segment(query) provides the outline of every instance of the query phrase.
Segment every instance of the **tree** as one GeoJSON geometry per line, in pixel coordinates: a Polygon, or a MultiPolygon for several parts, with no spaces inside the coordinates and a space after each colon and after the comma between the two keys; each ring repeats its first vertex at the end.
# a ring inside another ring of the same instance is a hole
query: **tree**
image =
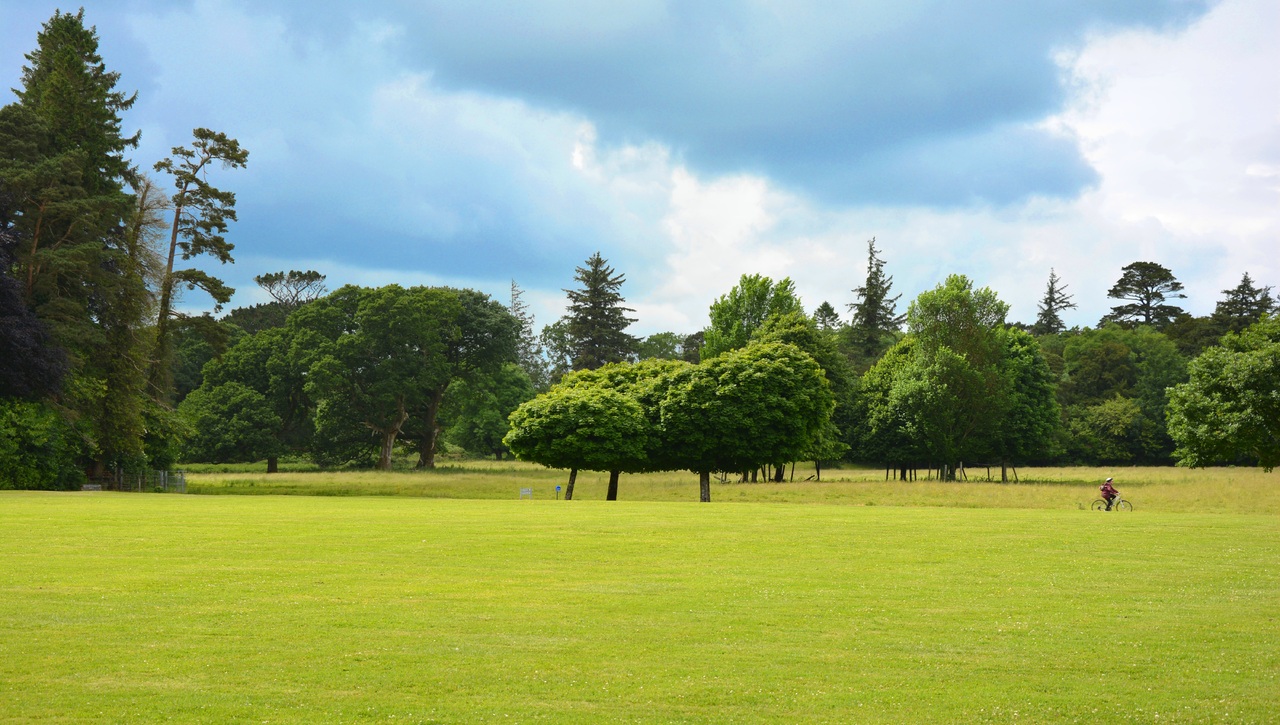
{"type": "Polygon", "coordinates": [[[138,466],[146,463],[147,402],[144,392],[144,325],[151,311],[141,238],[133,232],[136,204],[124,186],[138,179],[123,152],[137,145],[138,135],[122,136],[120,114],[133,105],[134,98],[116,90],[120,74],[107,71],[98,50],[96,30],[84,27],[82,11],[75,15],[56,12],[37,35],[37,48],[26,56],[17,103],[0,113],[0,206],[0,224],[16,243],[15,269],[27,302],[69,355],[70,371],[59,406],[85,441],[79,449],[96,476],[115,466],[138,466]]]}
{"type": "Polygon", "coordinates": [[[518,458],[555,468],[570,469],[570,476],[566,491],[566,500],[572,499],[578,469],[610,471],[609,500],[617,500],[617,472],[644,468],[648,428],[640,404],[624,394],[602,387],[583,385],[578,386],[559,386],[518,407],[510,416],[511,430],[503,441],[518,458]]]}
{"type": "Polygon", "coordinates": [[[395,443],[415,407],[434,397],[453,375],[446,351],[452,331],[449,323],[458,316],[459,299],[448,290],[416,287],[406,290],[395,284],[373,290],[347,286],[298,310],[290,321],[316,332],[325,342],[308,371],[307,394],[317,401],[316,417],[317,435],[349,431],[353,420],[370,432],[378,446],[377,468],[389,471],[395,443]]]}
{"type": "Polygon", "coordinates": [[[836,330],[841,326],[841,321],[838,314],[832,305],[828,302],[824,301],[814,310],[813,319],[819,328],[825,332],[831,332],[836,330]]]}
{"type": "Polygon", "coordinates": [[[780,343],[762,343],[723,353],[698,365],[674,370],[666,384],[666,393],[659,405],[660,419],[659,434],[670,461],[669,466],[699,473],[700,501],[710,501],[710,471],[747,471],[778,461],[797,460],[812,447],[830,418],[835,403],[830,388],[817,362],[796,347],[780,343]]]}
{"type": "Polygon", "coordinates": [[[191,393],[178,407],[179,414],[186,420],[192,431],[184,446],[184,460],[196,462],[227,463],[256,461],[278,454],[279,444],[274,432],[281,427],[281,422],[266,399],[258,392],[237,382],[229,382],[213,387],[203,387],[191,393]]]}
{"type": "Polygon", "coordinates": [[[1245,271],[1239,285],[1233,289],[1223,290],[1224,298],[1217,303],[1212,318],[1220,333],[1238,332],[1262,319],[1276,309],[1276,301],[1271,295],[1271,286],[1256,288],[1249,274],[1245,271]]]}
{"type": "Polygon", "coordinates": [[[867,276],[864,285],[853,289],[857,301],[848,305],[852,317],[847,332],[849,342],[867,360],[873,359],[893,343],[895,334],[899,331],[907,316],[896,313],[896,305],[901,295],[890,296],[893,278],[884,274],[884,261],[879,258],[874,237],[868,241],[868,253],[867,276]]]}
{"type": "Polygon", "coordinates": [[[1009,399],[1005,414],[998,422],[995,451],[1002,463],[1001,481],[1008,481],[1004,464],[1043,460],[1056,453],[1055,446],[1061,424],[1061,412],[1056,399],[1056,380],[1035,339],[1025,332],[1006,327],[1002,332],[1005,354],[1001,362],[1001,375],[1007,382],[1006,389],[1009,399]]]}
{"type": "Polygon", "coordinates": [[[548,384],[552,384],[559,381],[563,376],[573,370],[575,343],[573,338],[569,331],[569,325],[567,319],[562,319],[544,326],[539,338],[540,344],[545,352],[548,384]]]}
{"type": "Polygon", "coordinates": [[[522,367],[515,363],[505,363],[495,374],[456,381],[451,387],[445,403],[446,410],[443,416],[449,418],[448,435],[450,440],[470,451],[492,455],[500,461],[509,450],[502,440],[510,430],[509,415],[521,404],[535,397],[537,392],[522,367]]]}
{"type": "Polygon", "coordinates": [[[172,198],[173,214],[165,268],[160,284],[156,329],[156,339],[150,383],[161,397],[167,397],[173,384],[169,377],[172,345],[170,323],[178,285],[185,285],[188,289],[201,288],[215,300],[215,312],[229,300],[234,291],[217,278],[197,268],[173,269],[179,251],[183,262],[206,253],[224,264],[233,261],[231,252],[235,247],[224,238],[229,223],[236,220],[235,193],[216,188],[207,182],[209,167],[216,162],[227,168],[245,168],[249,152],[241,148],[238,142],[222,133],[196,127],[193,131],[194,140],[191,147],[172,147],[171,157],[157,162],[154,169],[172,175],[176,191],[172,198]]]}
{"type": "Polygon", "coordinates": [[[763,325],[767,319],[791,312],[803,313],[803,309],[795,291],[793,282],[787,277],[775,283],[772,279],[759,275],[743,275],[735,287],[712,303],[709,313],[710,325],[705,331],[704,344],[701,351],[701,360],[708,360],[731,350],[742,348],[748,344],[753,333],[763,325]]]}
{"type": "Polygon", "coordinates": [[[1103,318],[1101,324],[1111,321],[1122,323],[1151,325],[1159,329],[1169,324],[1183,313],[1182,309],[1174,305],[1165,304],[1165,300],[1185,298],[1181,293],[1183,286],[1174,276],[1170,270],[1156,263],[1139,261],[1125,266],[1121,277],[1107,294],[1110,298],[1130,301],[1129,303],[1113,307],[1111,312],[1103,318]]]}
{"type": "Polygon", "coordinates": [[[254,280],[287,314],[302,305],[324,296],[327,292],[325,285],[326,276],[314,270],[299,271],[291,270],[286,273],[282,271],[255,276],[254,280]]]}
{"type": "Polygon", "coordinates": [[[611,362],[619,362],[629,359],[634,355],[637,344],[636,339],[624,331],[635,320],[624,315],[634,310],[622,305],[625,301],[619,291],[626,277],[616,273],[597,252],[586,261],[586,267],[576,267],[575,279],[583,285],[580,289],[565,290],[569,301],[568,310],[564,318],[568,335],[573,347],[573,369],[594,369],[611,362]]]}
{"type": "Polygon", "coordinates": [[[1280,317],[1272,316],[1238,333],[1231,333],[1224,337],[1222,347],[1211,348],[1191,363],[1189,381],[1172,388],[1168,412],[1169,432],[1177,446],[1174,454],[1180,465],[1195,467],[1246,460],[1255,461],[1268,472],[1280,464],[1280,399],[1276,392],[1280,387],[1280,317]]]}
{"type": "Polygon", "coordinates": [[[55,343],[48,327],[27,307],[21,291],[21,284],[8,273],[11,267],[12,251],[0,230],[0,359],[6,362],[0,369],[0,398],[18,398],[32,401],[50,397],[59,392],[68,369],[68,361],[65,351],[55,343]]]}
{"type": "Polygon", "coordinates": [[[1039,313],[1036,321],[1032,328],[1033,334],[1038,335],[1058,334],[1067,328],[1059,314],[1066,309],[1074,309],[1078,306],[1072,301],[1072,296],[1065,293],[1067,286],[1063,284],[1052,267],[1044,296],[1039,304],[1039,313]]]}
{"type": "Polygon", "coordinates": [[[510,301],[508,308],[511,314],[519,323],[519,330],[516,349],[517,361],[537,391],[545,391],[551,384],[547,363],[543,351],[543,345],[535,331],[535,319],[527,304],[523,300],[523,291],[512,279],[510,301]]]}
{"type": "Polygon", "coordinates": [[[410,417],[404,429],[405,438],[416,443],[419,456],[416,467],[433,468],[440,428],[437,418],[452,382],[459,380],[474,380],[497,373],[504,364],[516,361],[520,323],[504,305],[475,290],[447,288],[430,288],[453,297],[456,305],[439,313],[440,333],[441,374],[422,388],[426,396],[414,397],[409,406],[410,417]]]}
{"type": "Polygon", "coordinates": [[[637,359],[642,360],[656,358],[674,360],[683,359],[684,353],[682,347],[686,337],[673,332],[659,332],[651,335],[640,341],[637,346],[637,359]]]}

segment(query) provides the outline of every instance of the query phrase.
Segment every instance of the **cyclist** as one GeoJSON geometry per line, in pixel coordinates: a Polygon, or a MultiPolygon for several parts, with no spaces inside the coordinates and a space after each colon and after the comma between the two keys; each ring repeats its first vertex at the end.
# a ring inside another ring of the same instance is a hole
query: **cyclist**
{"type": "Polygon", "coordinates": [[[1106,503],[1106,510],[1111,510],[1113,502],[1119,495],[1119,491],[1113,487],[1113,479],[1109,477],[1099,488],[1102,496],[1106,503]]]}

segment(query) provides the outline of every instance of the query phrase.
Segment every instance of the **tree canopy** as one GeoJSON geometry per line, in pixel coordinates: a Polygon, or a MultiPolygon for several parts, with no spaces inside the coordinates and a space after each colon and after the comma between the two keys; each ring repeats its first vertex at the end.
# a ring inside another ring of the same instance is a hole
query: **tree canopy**
{"type": "Polygon", "coordinates": [[[1121,277],[1107,293],[1110,298],[1129,301],[1128,303],[1115,306],[1100,324],[1110,321],[1133,324],[1139,323],[1163,328],[1184,312],[1176,305],[1166,304],[1166,300],[1185,298],[1182,285],[1168,268],[1153,262],[1138,261],[1125,266],[1121,277]]]}

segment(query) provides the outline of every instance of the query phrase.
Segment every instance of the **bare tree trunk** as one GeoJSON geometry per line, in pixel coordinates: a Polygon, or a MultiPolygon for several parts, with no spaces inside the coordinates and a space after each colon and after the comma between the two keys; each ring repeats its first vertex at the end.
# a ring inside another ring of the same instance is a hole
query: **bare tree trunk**
{"type": "Polygon", "coordinates": [[[565,493],[565,500],[567,501],[572,500],[577,473],[578,472],[576,468],[571,468],[569,477],[565,493]]]}
{"type": "Polygon", "coordinates": [[[424,432],[419,441],[419,459],[415,468],[435,468],[434,460],[439,432],[439,428],[436,423],[444,393],[443,389],[433,392],[421,422],[424,427],[424,432]]]}
{"type": "Polygon", "coordinates": [[[711,502],[710,477],[710,471],[700,471],[699,474],[700,496],[700,502],[711,502]]]}
{"type": "Polygon", "coordinates": [[[607,493],[606,500],[611,501],[617,501],[618,485],[620,472],[614,469],[610,474],[607,493]]]}
{"type": "Polygon", "coordinates": [[[382,432],[382,441],[377,469],[386,471],[391,470],[391,459],[397,434],[396,430],[382,432]]]}

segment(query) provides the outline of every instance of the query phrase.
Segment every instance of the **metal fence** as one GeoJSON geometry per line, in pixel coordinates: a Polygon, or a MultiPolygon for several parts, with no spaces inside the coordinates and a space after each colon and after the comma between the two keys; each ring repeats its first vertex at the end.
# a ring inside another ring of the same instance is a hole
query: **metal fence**
{"type": "Polygon", "coordinates": [[[142,472],[118,472],[106,478],[92,480],[85,488],[115,491],[144,492],[163,492],[186,493],[185,471],[159,471],[153,470],[142,472]]]}

